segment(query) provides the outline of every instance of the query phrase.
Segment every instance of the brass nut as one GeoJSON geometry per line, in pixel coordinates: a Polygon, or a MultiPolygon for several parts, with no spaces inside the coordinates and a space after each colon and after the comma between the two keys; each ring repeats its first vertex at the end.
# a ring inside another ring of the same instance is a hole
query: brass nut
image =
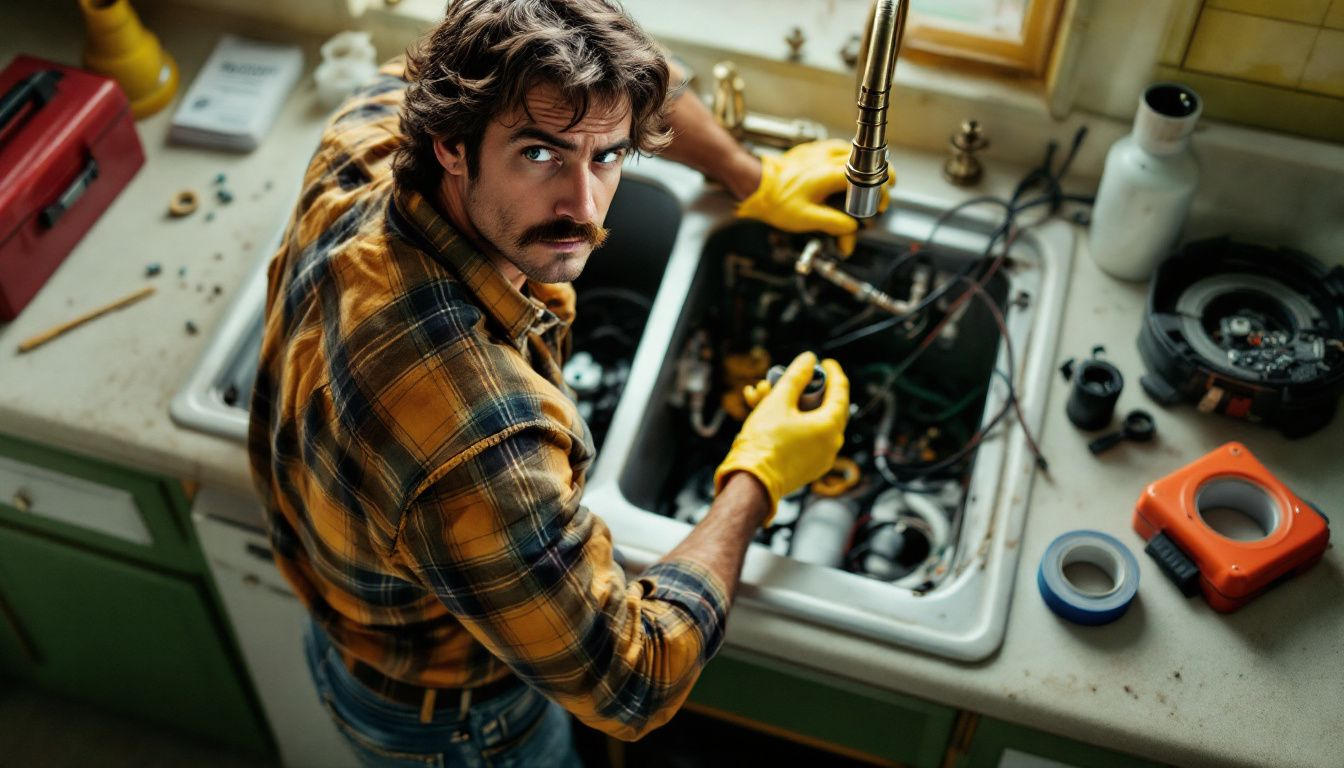
{"type": "Polygon", "coordinates": [[[187,216],[195,212],[199,205],[198,197],[194,191],[185,189],[176,193],[170,202],[168,209],[169,214],[173,217],[178,218],[187,216]]]}

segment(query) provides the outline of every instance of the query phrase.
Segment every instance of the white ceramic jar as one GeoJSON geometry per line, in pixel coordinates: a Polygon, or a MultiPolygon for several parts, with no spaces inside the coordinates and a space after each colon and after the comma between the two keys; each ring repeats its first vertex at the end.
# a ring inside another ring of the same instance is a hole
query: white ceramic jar
{"type": "Polygon", "coordinates": [[[1199,168],[1188,142],[1203,107],[1199,96],[1188,87],[1170,82],[1150,85],[1141,96],[1132,132],[1110,148],[1093,209],[1089,241],[1092,258],[1104,272],[1122,280],[1146,281],[1159,261],[1170,255],[1176,244],[1198,182],[1199,168]]]}

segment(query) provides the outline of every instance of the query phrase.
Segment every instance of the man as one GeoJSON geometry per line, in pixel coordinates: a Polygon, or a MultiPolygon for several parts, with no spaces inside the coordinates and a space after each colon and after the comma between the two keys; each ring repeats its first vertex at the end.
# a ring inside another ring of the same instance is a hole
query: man
{"type": "Polygon", "coordinates": [[[852,236],[856,223],[819,202],[842,187],[843,147],[806,146],[762,164],[718,129],[692,94],[667,102],[669,69],[651,40],[609,0],[458,0],[404,68],[396,63],[339,111],[322,137],[283,245],[270,267],[265,330],[250,427],[251,467],[267,508],[275,560],[314,618],[306,648],[322,702],[367,765],[452,764],[562,765],[575,763],[565,711],[618,738],[635,739],[671,718],[720,644],[746,547],[779,498],[828,470],[841,443],[848,409],[848,382],[837,364],[826,360],[829,385],[823,406],[804,413],[796,405],[815,358],[800,355],[774,389],[752,392],[758,403],[717,473],[714,508],[681,544],[632,583],[614,562],[609,530],[579,502],[595,448],[560,375],[573,310],[573,281],[604,236],[603,221],[628,154],[660,150],[722,182],[750,213],[778,226],[852,236]]]}

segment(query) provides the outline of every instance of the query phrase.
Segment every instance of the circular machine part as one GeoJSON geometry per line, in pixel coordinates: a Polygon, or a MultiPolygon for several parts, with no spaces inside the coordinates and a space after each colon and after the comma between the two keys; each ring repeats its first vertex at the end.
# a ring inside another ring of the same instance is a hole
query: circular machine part
{"type": "Polygon", "coordinates": [[[895,586],[912,589],[930,580],[935,574],[950,544],[951,526],[946,514],[936,501],[925,495],[905,492],[891,487],[875,499],[869,511],[870,520],[865,527],[869,552],[860,563],[863,573],[892,582],[895,586]]]}
{"type": "Polygon", "coordinates": [[[1150,286],[1146,315],[1139,337],[1139,349],[1148,372],[1140,381],[1148,395],[1165,406],[1183,402],[1196,403],[1200,410],[1255,421],[1280,430],[1288,437],[1300,437],[1320,429],[1332,419],[1344,386],[1344,266],[1328,269],[1304,253],[1286,248],[1271,248],[1218,238],[1190,243],[1159,267],[1150,286]]]}

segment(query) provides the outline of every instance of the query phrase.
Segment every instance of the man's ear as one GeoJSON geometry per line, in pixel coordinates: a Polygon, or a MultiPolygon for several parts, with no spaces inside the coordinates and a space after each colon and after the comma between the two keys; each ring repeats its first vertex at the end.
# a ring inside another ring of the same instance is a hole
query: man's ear
{"type": "Polygon", "coordinates": [[[466,176],[468,170],[464,143],[460,142],[451,145],[446,141],[436,139],[433,144],[436,157],[439,163],[448,174],[456,176],[466,176]]]}

